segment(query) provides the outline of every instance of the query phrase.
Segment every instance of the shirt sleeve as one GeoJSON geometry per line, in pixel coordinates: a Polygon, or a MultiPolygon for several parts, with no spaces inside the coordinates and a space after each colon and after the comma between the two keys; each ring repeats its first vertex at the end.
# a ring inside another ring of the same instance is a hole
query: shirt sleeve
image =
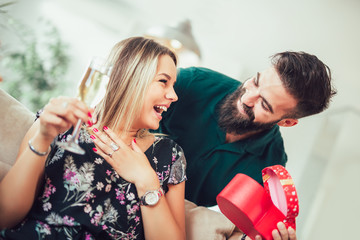
{"type": "Polygon", "coordinates": [[[174,162],[173,163],[171,167],[169,179],[168,184],[173,184],[175,185],[187,180],[186,173],[186,159],[184,155],[182,148],[178,145],[177,144],[173,147],[172,152],[172,157],[174,162]]]}

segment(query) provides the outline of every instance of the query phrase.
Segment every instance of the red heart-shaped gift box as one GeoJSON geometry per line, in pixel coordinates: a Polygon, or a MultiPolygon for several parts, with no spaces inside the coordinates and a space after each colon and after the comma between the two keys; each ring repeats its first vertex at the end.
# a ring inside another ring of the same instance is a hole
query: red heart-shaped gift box
{"type": "Polygon", "coordinates": [[[295,218],[298,214],[298,200],[296,190],[290,175],[285,168],[279,165],[263,168],[263,172],[264,189],[258,182],[246,175],[242,174],[237,174],[221,192],[217,195],[217,202],[222,213],[230,220],[241,230],[251,238],[254,239],[256,235],[260,235],[263,239],[272,240],[272,231],[277,228],[276,224],[280,221],[283,221],[287,227],[290,226],[295,229],[295,218]]]}

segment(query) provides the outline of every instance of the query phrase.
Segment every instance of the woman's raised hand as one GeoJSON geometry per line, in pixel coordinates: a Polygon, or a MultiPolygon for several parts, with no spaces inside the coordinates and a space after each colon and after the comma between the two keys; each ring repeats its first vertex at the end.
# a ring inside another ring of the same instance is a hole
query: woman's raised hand
{"type": "Polygon", "coordinates": [[[40,128],[39,133],[46,139],[53,140],[58,134],[62,133],[70,128],[71,126],[76,124],[78,119],[80,119],[84,122],[91,126],[92,124],[91,113],[92,111],[81,101],[75,98],[65,97],[58,97],[56,98],[52,98],[49,102],[44,108],[39,120],[40,120],[40,128]]]}
{"type": "Polygon", "coordinates": [[[158,179],[156,173],[152,168],[146,156],[137,144],[135,140],[132,140],[130,146],[124,143],[111,129],[105,127],[103,132],[93,127],[93,135],[91,136],[96,146],[93,150],[104,158],[114,169],[121,177],[137,186],[139,192],[142,188],[147,189],[153,187],[158,187],[159,185],[158,179]]]}

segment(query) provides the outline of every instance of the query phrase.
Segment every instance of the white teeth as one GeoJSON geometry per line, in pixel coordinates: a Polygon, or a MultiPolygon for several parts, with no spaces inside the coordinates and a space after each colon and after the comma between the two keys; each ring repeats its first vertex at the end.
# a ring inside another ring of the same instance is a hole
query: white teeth
{"type": "Polygon", "coordinates": [[[157,108],[162,110],[166,112],[167,111],[167,107],[163,106],[154,106],[157,108]]]}

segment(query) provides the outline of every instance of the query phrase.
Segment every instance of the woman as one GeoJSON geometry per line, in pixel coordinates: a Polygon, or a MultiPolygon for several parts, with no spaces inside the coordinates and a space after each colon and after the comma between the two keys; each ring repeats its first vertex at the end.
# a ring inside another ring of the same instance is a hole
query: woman
{"type": "Polygon", "coordinates": [[[68,129],[76,123],[78,118],[92,126],[90,109],[83,103],[73,98],[60,97],[52,99],[23,139],[16,162],[0,184],[0,228],[4,229],[1,236],[7,239],[169,239],[185,239],[184,194],[185,168],[186,164],[182,149],[170,139],[150,134],[147,129],[158,129],[161,114],[178,98],[173,88],[176,78],[176,57],[173,52],[150,39],[137,37],[127,39],[115,45],[109,58],[113,68],[105,97],[96,109],[98,121],[92,128],[83,128],[80,133],[80,146],[86,150],[86,155],[78,155],[65,151],[54,144],[56,140],[64,140],[72,131],[68,129]]]}

